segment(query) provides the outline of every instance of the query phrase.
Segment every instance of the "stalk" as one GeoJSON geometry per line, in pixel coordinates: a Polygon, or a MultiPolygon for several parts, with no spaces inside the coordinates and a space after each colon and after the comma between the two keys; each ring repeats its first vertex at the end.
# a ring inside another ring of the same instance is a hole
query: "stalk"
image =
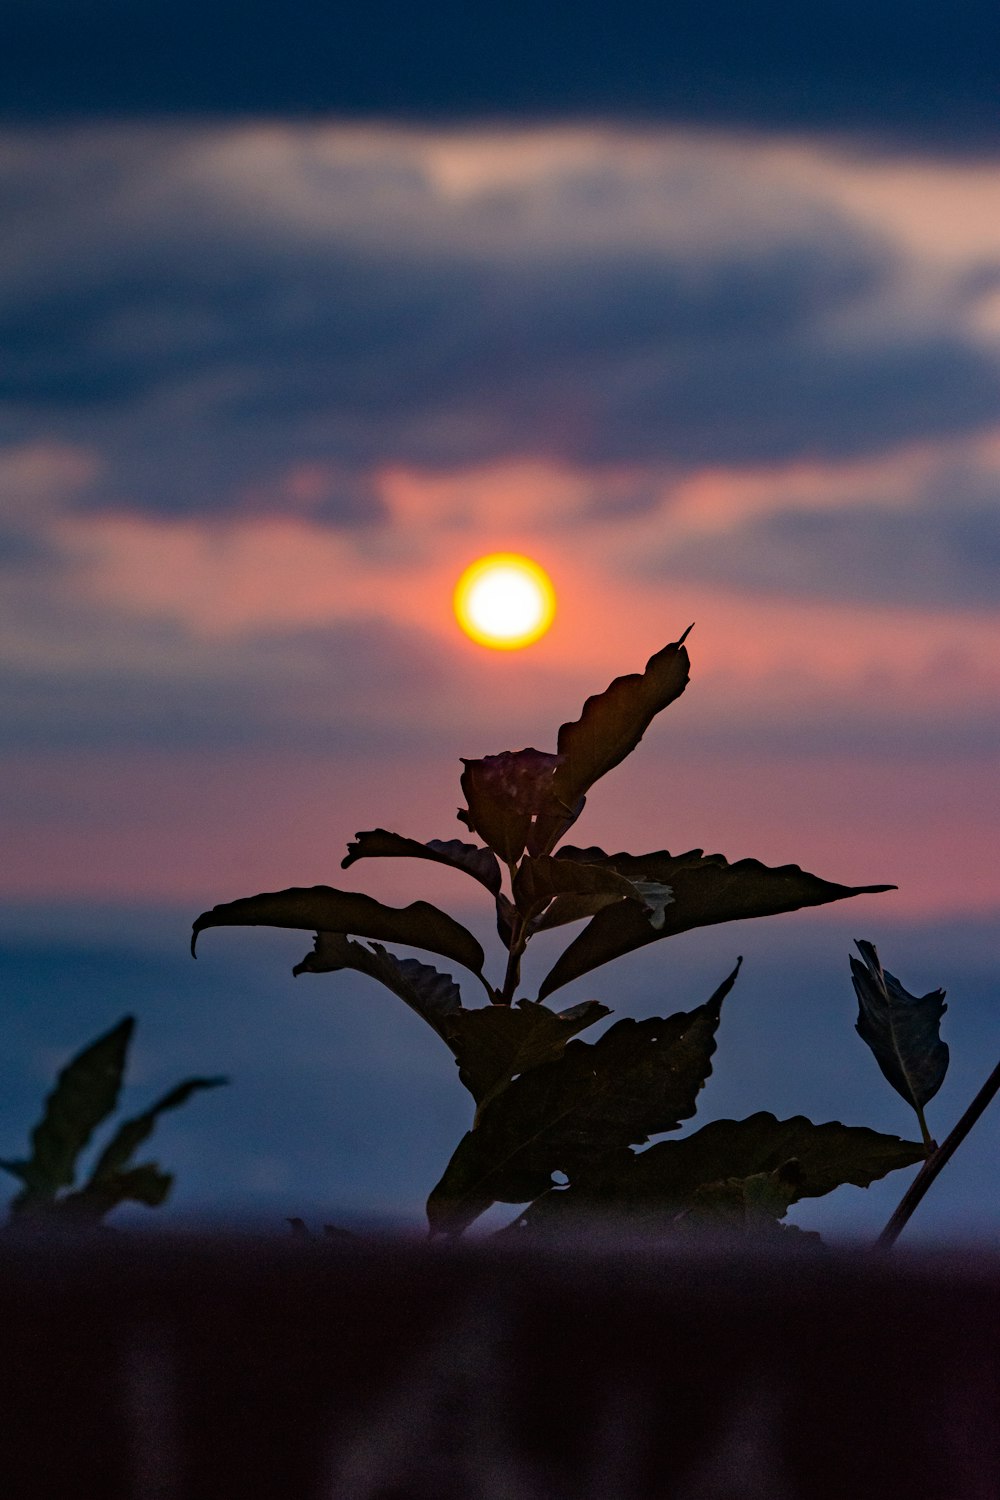
{"type": "Polygon", "coordinates": [[[930,1153],[876,1242],[876,1249],[890,1249],[894,1242],[935,1179],[1000,1090],[1000,1062],[996,1067],[944,1142],[930,1153]]]}
{"type": "MultiPolygon", "coordinates": [[[[520,960],[526,948],[528,937],[528,925],[524,914],[517,912],[513,923],[503,986],[496,999],[495,1003],[511,1005],[520,980],[520,960]]],[[[512,895],[517,869],[516,864],[507,864],[512,895]]]]}

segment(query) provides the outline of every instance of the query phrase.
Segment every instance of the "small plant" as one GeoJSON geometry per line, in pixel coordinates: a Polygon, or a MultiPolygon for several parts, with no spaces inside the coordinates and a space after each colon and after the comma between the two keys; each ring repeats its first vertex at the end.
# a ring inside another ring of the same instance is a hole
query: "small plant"
{"type": "Polygon", "coordinates": [[[32,1153],[26,1160],[0,1160],[0,1166],[21,1181],[22,1187],[10,1204],[10,1221],[80,1226],[97,1224],[114,1208],[128,1200],[154,1207],[164,1203],[174,1179],[154,1162],[133,1163],[134,1154],[153,1132],[158,1116],[183,1104],[195,1092],[226,1083],[224,1078],[193,1078],[180,1083],[142,1113],[122,1122],[98,1157],[85,1183],[75,1188],[78,1160],[97,1128],[111,1115],[117,1104],[135,1021],[129,1016],[78,1053],[58,1075],[56,1086],[46,1100],[43,1116],[32,1132],[32,1153]]]}
{"type": "Polygon", "coordinates": [[[862,1008],[861,1031],[888,1078],[916,1108],[924,1140],[918,1143],[860,1127],[757,1113],[744,1120],[718,1120],[682,1138],[635,1150],[690,1119],[711,1067],[723,1004],[737,977],[741,959],[707,1002],[690,1011],[642,1020],[621,1019],[591,1043],[578,1036],[611,1012],[596,999],[556,1012],[544,1002],[561,987],[618,957],[692,928],[790,911],[894,887],[838,885],[789,865],[775,868],[700,851],[609,854],[596,847],[558,846],[579,817],[592,785],[631,754],[655,716],[684,692],[690,672],[685,635],[652,656],[643,672],[617,678],[559,730],[555,754],[529,748],[463,761],[461,822],[483,843],[412,839],[381,829],[358,833],[342,865],[368,858],[402,857],[434,861],[462,871],[490,895],[506,960],[499,984],[486,977],[484,949],[466,927],[424,900],[396,909],[360,893],[321,886],[258,895],[218,905],[195,920],[192,947],[205,927],[260,924],[314,931],[314,946],[294,974],[354,969],[379,981],[418,1013],[449,1048],[475,1104],[474,1118],[427,1202],[430,1232],[458,1236],[495,1202],[521,1206],[510,1231],[562,1229],[599,1218],[673,1234],[702,1227],[777,1234],[791,1204],[849,1183],[861,1186],[925,1159],[933,1147],[921,1111],[943,1076],[948,1056],[936,1033],[942,1006],[928,996],[910,1012],[911,1028],[901,1043],[896,1022],[907,1003],[890,989],[870,945],[861,945],[866,968],[856,974],[862,1008]],[[537,933],[584,920],[532,997],[519,996],[522,956],[537,933]],[[450,973],[388,952],[385,942],[423,949],[467,970],[487,1003],[473,1007],[450,973]]]}

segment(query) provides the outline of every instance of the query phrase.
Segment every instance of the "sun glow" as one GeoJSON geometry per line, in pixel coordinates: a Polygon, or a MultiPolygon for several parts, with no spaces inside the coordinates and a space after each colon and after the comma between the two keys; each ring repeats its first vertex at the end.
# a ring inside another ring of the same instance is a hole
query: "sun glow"
{"type": "Polygon", "coordinates": [[[517,649],[531,644],[548,630],[554,618],[556,604],[555,593],[549,577],[539,565],[526,557],[511,553],[495,553],[479,559],[464,571],[455,589],[454,608],[459,623],[467,635],[479,644],[497,649],[517,649]]]}

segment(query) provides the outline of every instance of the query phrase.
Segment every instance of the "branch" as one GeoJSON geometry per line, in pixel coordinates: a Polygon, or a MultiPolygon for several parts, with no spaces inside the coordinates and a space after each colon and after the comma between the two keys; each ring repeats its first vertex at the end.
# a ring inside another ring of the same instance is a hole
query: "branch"
{"type": "Polygon", "coordinates": [[[876,1242],[876,1249],[887,1249],[891,1247],[932,1183],[981,1116],[1000,1089],[1000,1062],[943,1143],[929,1155],[876,1242]]]}

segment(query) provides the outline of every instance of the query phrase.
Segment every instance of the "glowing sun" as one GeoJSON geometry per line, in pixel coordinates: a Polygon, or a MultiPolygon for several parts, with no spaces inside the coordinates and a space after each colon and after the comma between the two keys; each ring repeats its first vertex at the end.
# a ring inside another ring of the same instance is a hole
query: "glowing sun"
{"type": "Polygon", "coordinates": [[[498,649],[517,649],[531,644],[547,631],[553,620],[556,606],[555,593],[549,577],[539,565],[526,557],[511,553],[496,553],[484,557],[470,565],[462,574],[455,589],[454,608],[459,623],[467,635],[480,644],[498,649]]]}

